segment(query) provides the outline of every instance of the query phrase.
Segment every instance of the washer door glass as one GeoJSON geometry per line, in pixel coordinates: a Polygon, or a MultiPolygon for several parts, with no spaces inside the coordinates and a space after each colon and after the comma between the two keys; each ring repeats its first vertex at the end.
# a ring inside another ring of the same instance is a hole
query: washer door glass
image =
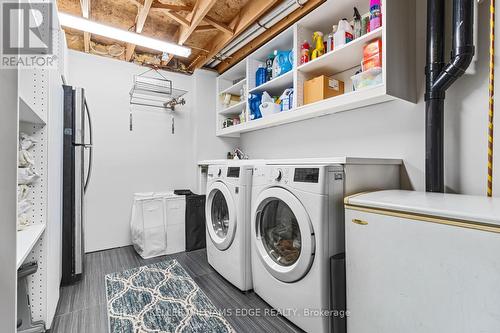
{"type": "Polygon", "coordinates": [[[207,231],[213,244],[220,250],[226,250],[232,243],[235,236],[236,225],[237,223],[235,206],[233,198],[229,189],[223,182],[215,182],[210,186],[208,191],[205,210],[207,223],[207,231]]]}
{"type": "Polygon", "coordinates": [[[229,211],[227,203],[225,198],[221,191],[215,189],[215,193],[212,201],[211,208],[211,219],[212,227],[216,235],[221,238],[226,238],[229,227],[229,211]]]}
{"type": "Polygon", "coordinates": [[[262,242],[271,259],[282,266],[290,266],[298,261],[301,251],[301,235],[299,226],[296,217],[288,205],[281,200],[277,199],[268,202],[262,210],[260,222],[260,228],[262,235],[262,242]]]}
{"type": "Polygon", "coordinates": [[[268,272],[277,279],[284,282],[294,282],[306,276],[313,262],[315,253],[315,239],[313,227],[307,211],[298,198],[288,190],[278,187],[271,187],[261,192],[257,197],[252,215],[252,221],[253,241],[257,252],[251,255],[257,255],[268,272]]]}

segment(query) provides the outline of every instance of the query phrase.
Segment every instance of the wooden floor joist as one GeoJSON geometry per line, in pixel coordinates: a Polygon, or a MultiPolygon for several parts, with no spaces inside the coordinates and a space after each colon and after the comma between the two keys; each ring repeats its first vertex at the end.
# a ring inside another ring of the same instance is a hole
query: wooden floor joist
{"type": "Polygon", "coordinates": [[[185,11],[190,12],[194,9],[193,8],[192,6],[184,5],[176,5],[165,3],[161,1],[154,1],[151,8],[154,9],[163,9],[171,11],[177,11],[175,12],[181,11],[185,11]]]}
{"type": "Polygon", "coordinates": [[[222,23],[210,18],[211,17],[206,16],[204,19],[205,22],[223,32],[232,35],[234,34],[233,28],[232,30],[229,26],[225,25],[227,24],[222,23]]]}
{"type": "Polygon", "coordinates": [[[190,22],[184,17],[180,15],[173,11],[167,10],[163,12],[165,13],[164,14],[175,20],[178,23],[186,27],[188,27],[190,26],[190,22]]]}
{"type": "Polygon", "coordinates": [[[240,14],[235,17],[228,26],[233,30],[233,34],[219,34],[207,45],[211,45],[211,48],[208,54],[198,56],[189,66],[190,71],[201,67],[212,58],[217,55],[219,51],[223,49],[231,40],[239,35],[249,27],[280,0],[251,0],[240,10],[240,14]]]}
{"type": "MultiPolygon", "coordinates": [[[[180,45],[183,45],[191,35],[202,22],[210,10],[215,4],[217,0],[197,0],[193,10],[186,18],[190,23],[189,27],[182,25],[178,28],[176,35],[178,35],[177,43],[180,45]]],[[[172,60],[173,56],[170,54],[167,60],[167,64],[172,60]]]]}
{"type": "MultiPolygon", "coordinates": [[[[90,1],[92,0],[82,0],[81,3],[82,16],[86,19],[89,19],[90,17],[91,4],[90,1]]],[[[84,49],[86,53],[90,53],[90,48],[91,34],[88,32],[84,32],[84,49]]]]}
{"type": "MultiPolygon", "coordinates": [[[[266,30],[266,31],[231,55],[231,57],[221,62],[216,68],[219,73],[223,73],[258,48],[263,45],[297,21],[322,4],[327,0],[309,0],[305,5],[299,8],[279,22],[266,30]]],[[[198,68],[199,64],[195,67],[198,68]]]]}
{"type": "MultiPolygon", "coordinates": [[[[153,0],[145,0],[143,6],[139,9],[136,21],[136,33],[141,33],[143,29],[152,4],[153,0]]],[[[126,61],[130,61],[135,50],[136,45],[128,43],[126,47],[125,57],[126,61]]]]}

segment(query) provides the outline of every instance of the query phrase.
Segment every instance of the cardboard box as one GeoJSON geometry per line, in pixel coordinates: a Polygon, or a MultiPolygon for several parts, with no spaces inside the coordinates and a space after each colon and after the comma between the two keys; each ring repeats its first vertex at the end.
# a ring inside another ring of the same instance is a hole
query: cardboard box
{"type": "Polygon", "coordinates": [[[322,75],[309,80],[304,83],[304,104],[308,104],[336,96],[344,94],[344,82],[324,75],[322,75]]]}

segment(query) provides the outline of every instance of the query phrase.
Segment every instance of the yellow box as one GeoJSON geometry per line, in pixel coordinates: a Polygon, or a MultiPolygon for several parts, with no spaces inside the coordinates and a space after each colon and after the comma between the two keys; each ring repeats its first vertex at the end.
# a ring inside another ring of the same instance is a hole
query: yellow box
{"type": "Polygon", "coordinates": [[[324,75],[322,75],[309,80],[304,83],[304,104],[308,104],[312,103],[332,97],[344,94],[344,82],[324,75]]]}

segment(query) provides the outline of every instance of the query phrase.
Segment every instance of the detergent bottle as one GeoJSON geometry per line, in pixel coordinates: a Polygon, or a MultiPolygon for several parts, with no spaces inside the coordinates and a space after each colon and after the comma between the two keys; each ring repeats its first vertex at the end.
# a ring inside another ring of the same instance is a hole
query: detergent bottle
{"type": "Polygon", "coordinates": [[[249,97],[249,106],[250,110],[249,119],[252,120],[258,119],[262,117],[260,110],[260,106],[262,102],[262,93],[251,93],[249,97]]]}
{"type": "Polygon", "coordinates": [[[281,51],[275,50],[274,54],[275,56],[273,64],[273,73],[272,77],[275,78],[288,72],[292,70],[293,66],[293,53],[291,50],[285,51],[281,51]]]}
{"type": "Polygon", "coordinates": [[[337,31],[334,35],[334,48],[336,49],[348,43],[354,39],[354,32],[349,22],[345,18],[341,20],[340,19],[338,26],[337,31]]]}
{"type": "Polygon", "coordinates": [[[265,83],[266,81],[266,68],[261,64],[258,69],[256,73],[256,87],[257,87],[265,83]]]}

